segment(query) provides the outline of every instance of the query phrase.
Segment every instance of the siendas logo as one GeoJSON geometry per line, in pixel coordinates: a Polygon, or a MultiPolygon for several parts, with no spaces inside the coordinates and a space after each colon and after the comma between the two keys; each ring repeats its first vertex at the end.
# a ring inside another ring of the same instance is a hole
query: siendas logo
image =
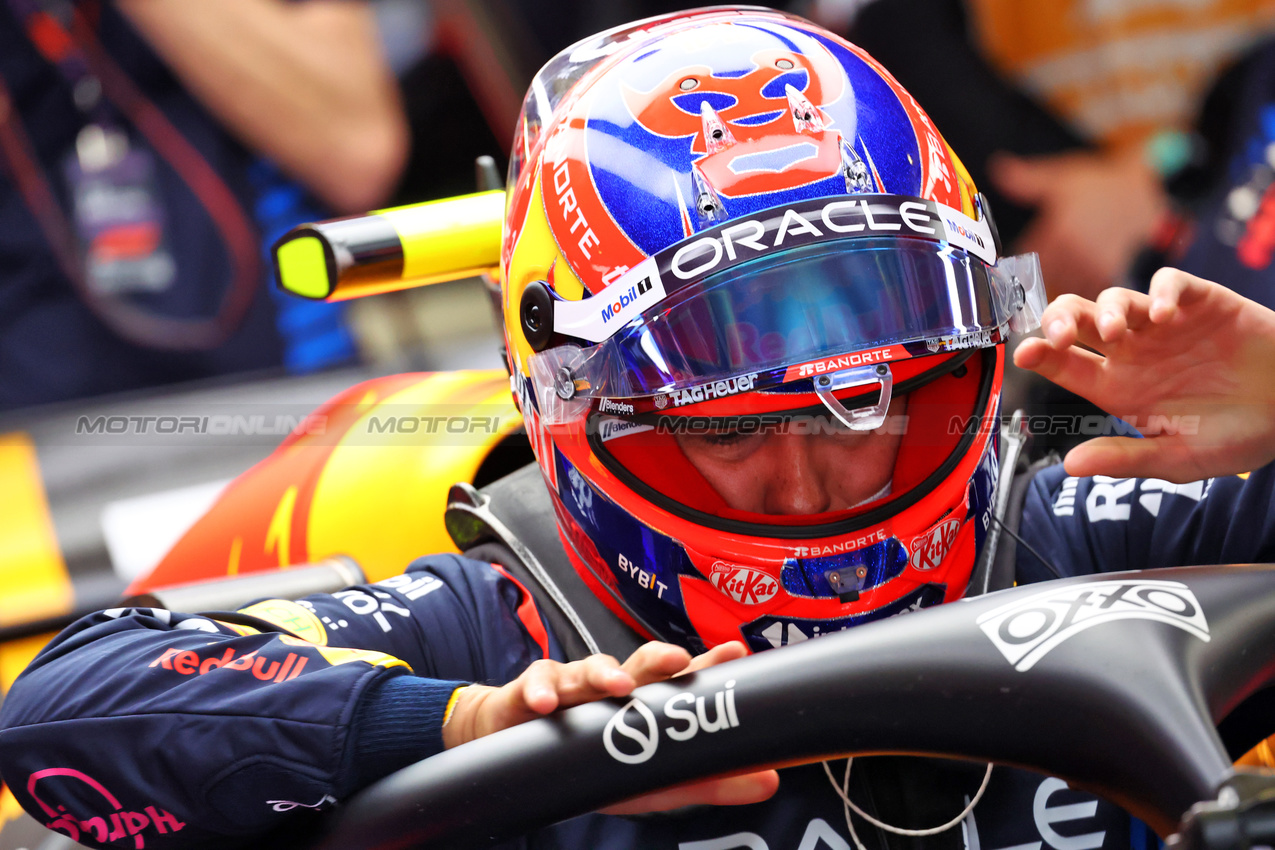
{"type": "Polygon", "coordinates": [[[778,590],[778,582],[776,578],[760,570],[735,565],[717,560],[712,566],[709,578],[715,587],[736,601],[745,604],[761,604],[773,598],[778,590]]]}
{"type": "Polygon", "coordinates": [[[1149,620],[1174,626],[1206,642],[1210,641],[1209,627],[1198,601],[1190,589],[1180,582],[1152,580],[1125,581],[1113,580],[1075,585],[1041,593],[1008,604],[981,615],[976,622],[997,648],[1018,671],[1025,672],[1061,643],[1087,629],[1107,623],[1135,619],[1149,620]]]}
{"type": "MultiPolygon", "coordinates": [[[[687,692],[675,694],[663,704],[662,713],[669,722],[663,728],[664,735],[675,742],[689,741],[701,732],[709,734],[739,726],[735,700],[735,680],[727,680],[723,690],[706,697],[687,692]]],[[[661,728],[655,712],[635,696],[606,723],[603,734],[603,745],[611,757],[624,764],[641,764],[651,759],[657,750],[661,728]]]]}
{"type": "Polygon", "coordinates": [[[908,548],[911,552],[910,565],[919,570],[930,570],[940,565],[956,539],[961,523],[955,519],[950,519],[937,525],[926,533],[913,538],[908,548]]]}
{"type": "Polygon", "coordinates": [[[619,401],[604,397],[600,399],[598,409],[600,413],[604,413],[622,415],[632,415],[635,409],[633,404],[619,401]]]}

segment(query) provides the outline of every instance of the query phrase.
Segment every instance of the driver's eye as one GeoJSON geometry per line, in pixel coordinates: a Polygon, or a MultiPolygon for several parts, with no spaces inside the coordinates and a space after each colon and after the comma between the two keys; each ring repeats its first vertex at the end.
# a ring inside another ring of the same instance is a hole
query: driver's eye
{"type": "Polygon", "coordinates": [[[727,425],[695,438],[702,451],[722,461],[737,461],[749,456],[765,440],[765,436],[750,429],[740,430],[737,426],[727,425]]]}
{"type": "Polygon", "coordinates": [[[711,445],[721,447],[725,447],[739,444],[742,440],[746,439],[748,435],[740,433],[737,429],[730,429],[728,430],[720,430],[706,435],[702,438],[711,445]]]}

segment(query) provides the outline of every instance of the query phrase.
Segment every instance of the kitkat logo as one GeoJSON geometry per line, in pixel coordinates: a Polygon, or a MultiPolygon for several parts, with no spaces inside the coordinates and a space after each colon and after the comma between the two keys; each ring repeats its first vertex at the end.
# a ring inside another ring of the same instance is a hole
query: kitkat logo
{"type": "Polygon", "coordinates": [[[948,553],[956,538],[960,527],[960,522],[955,519],[950,519],[937,525],[926,533],[913,538],[909,547],[912,552],[910,562],[914,568],[924,571],[932,569],[940,565],[948,553]]]}
{"type": "Polygon", "coordinates": [[[158,667],[185,675],[205,675],[215,669],[224,669],[250,673],[260,681],[282,682],[297,677],[309,661],[305,656],[289,652],[282,662],[276,660],[272,661],[254,651],[237,657],[234,648],[228,648],[219,656],[202,657],[194,651],[167,648],[164,653],[149,664],[150,668],[158,667]]]}
{"type": "Polygon", "coordinates": [[[721,561],[716,561],[711,568],[710,581],[715,587],[738,602],[745,604],[761,604],[773,598],[778,590],[778,580],[767,573],[755,569],[734,565],[721,561]]]}

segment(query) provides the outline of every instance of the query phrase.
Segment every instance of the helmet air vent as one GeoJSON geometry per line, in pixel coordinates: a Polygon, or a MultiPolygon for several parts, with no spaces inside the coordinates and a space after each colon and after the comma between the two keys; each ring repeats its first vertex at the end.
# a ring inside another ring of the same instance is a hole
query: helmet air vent
{"type": "Polygon", "coordinates": [[[842,173],[844,177],[847,193],[851,194],[865,192],[871,192],[875,190],[868,166],[858,154],[847,142],[843,140],[841,146],[842,173]]]}
{"type": "Polygon", "coordinates": [[[785,90],[789,106],[789,111],[792,116],[796,132],[809,135],[824,132],[825,126],[822,115],[819,110],[800,92],[790,84],[785,84],[785,90]]]}
{"type": "Polygon", "coordinates": [[[707,154],[716,154],[734,145],[736,141],[728,126],[713,109],[705,99],[701,104],[700,111],[707,154]]]}
{"type": "Polygon", "coordinates": [[[695,196],[695,206],[702,223],[708,223],[715,222],[725,217],[724,207],[719,196],[697,165],[692,165],[691,173],[695,196]]]}

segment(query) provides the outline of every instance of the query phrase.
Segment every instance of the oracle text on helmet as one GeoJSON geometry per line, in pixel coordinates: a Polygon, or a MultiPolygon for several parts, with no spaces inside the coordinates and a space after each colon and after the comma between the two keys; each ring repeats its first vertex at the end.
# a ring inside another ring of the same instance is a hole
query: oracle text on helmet
{"type": "Polygon", "coordinates": [[[939,236],[942,224],[926,204],[918,201],[895,203],[870,202],[863,198],[848,200],[844,199],[831,201],[818,210],[806,209],[804,214],[793,208],[785,209],[781,217],[770,218],[773,234],[768,233],[767,223],[757,219],[751,219],[723,228],[717,236],[706,236],[679,249],[672,258],[671,271],[676,277],[686,280],[711,272],[724,260],[734,263],[746,251],[759,254],[783,247],[788,237],[801,237],[801,242],[858,234],[913,234],[934,238],[939,236]]]}

